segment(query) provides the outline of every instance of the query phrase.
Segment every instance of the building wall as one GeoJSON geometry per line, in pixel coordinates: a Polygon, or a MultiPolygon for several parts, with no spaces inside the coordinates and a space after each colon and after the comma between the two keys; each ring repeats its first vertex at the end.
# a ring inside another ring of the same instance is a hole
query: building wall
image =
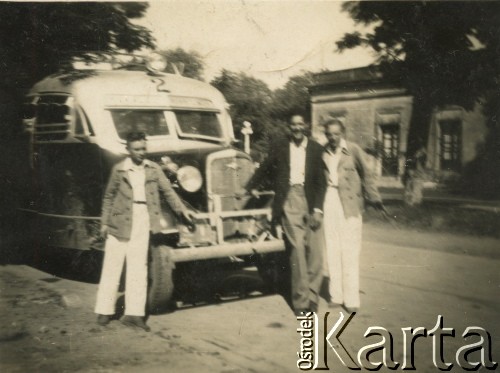
{"type": "MultiPolygon", "coordinates": [[[[392,179],[396,179],[398,185],[404,170],[406,143],[412,107],[412,98],[399,90],[400,95],[387,95],[396,91],[392,90],[371,90],[364,92],[357,92],[355,97],[342,94],[332,94],[314,95],[312,101],[312,128],[313,136],[321,142],[326,142],[323,132],[322,124],[329,118],[338,118],[346,125],[346,139],[357,143],[364,149],[373,149],[376,143],[380,144],[383,140],[382,135],[382,126],[394,123],[399,124],[398,149],[398,174],[394,176],[385,176],[380,178],[383,185],[392,179]]],[[[382,176],[382,162],[380,158],[370,157],[369,161],[377,174],[382,176]]]]}
{"type": "MultiPolygon", "coordinates": [[[[312,136],[322,143],[326,142],[323,132],[322,124],[330,118],[338,118],[346,125],[346,139],[357,143],[365,150],[373,149],[375,144],[384,145],[393,150],[390,157],[381,155],[389,153],[379,150],[378,157],[371,156],[369,160],[379,179],[379,185],[400,186],[406,159],[407,140],[412,111],[412,97],[406,94],[404,89],[388,85],[377,71],[369,68],[360,68],[341,71],[327,72],[316,74],[317,85],[311,87],[312,119],[312,136]],[[394,144],[397,136],[397,147],[388,147],[387,144],[394,144]]],[[[427,144],[427,168],[433,171],[431,176],[437,181],[458,176],[465,166],[474,159],[487,134],[486,120],[482,113],[482,106],[478,103],[470,113],[457,106],[450,106],[433,112],[427,144]],[[450,143],[455,151],[451,152],[443,149],[450,149],[450,143]],[[453,154],[450,161],[449,154],[453,154]]]]}

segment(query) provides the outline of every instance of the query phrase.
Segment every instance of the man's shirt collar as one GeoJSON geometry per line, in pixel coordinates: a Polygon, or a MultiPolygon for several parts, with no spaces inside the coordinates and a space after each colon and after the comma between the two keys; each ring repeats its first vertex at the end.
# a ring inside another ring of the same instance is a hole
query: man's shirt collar
{"type": "Polygon", "coordinates": [[[346,140],[343,138],[341,138],[339,144],[337,148],[334,153],[329,145],[330,144],[327,144],[326,149],[327,152],[331,154],[333,154],[337,152],[337,150],[344,151],[342,152],[346,152],[348,151],[347,144],[346,140]]]}
{"type": "Polygon", "coordinates": [[[129,157],[127,157],[124,161],[123,165],[122,170],[126,171],[133,170],[142,169],[146,167],[150,167],[151,165],[149,160],[145,159],[141,165],[137,165],[133,163],[132,159],[129,157]]]}

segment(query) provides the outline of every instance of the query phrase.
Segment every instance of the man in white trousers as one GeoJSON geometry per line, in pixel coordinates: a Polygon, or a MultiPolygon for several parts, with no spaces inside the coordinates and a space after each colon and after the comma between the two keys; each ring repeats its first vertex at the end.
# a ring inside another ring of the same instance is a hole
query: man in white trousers
{"type": "Polygon", "coordinates": [[[359,283],[359,264],[361,248],[362,228],[362,215],[365,201],[377,209],[385,211],[371,172],[367,168],[362,149],[357,145],[345,140],[345,127],[339,119],[330,119],[324,124],[326,137],[328,141],[323,155],[323,159],[326,167],[327,189],[324,206],[325,257],[324,266],[324,274],[329,277],[330,307],[343,306],[349,312],[357,312],[360,306],[359,283]]]}
{"type": "Polygon", "coordinates": [[[127,137],[127,149],[130,155],[125,160],[114,166],[103,199],[101,229],[101,235],[106,238],[105,254],[95,309],[98,324],[107,326],[115,312],[115,306],[124,260],[126,264],[125,305],[125,314],[121,321],[127,326],[140,328],[149,331],[144,319],[147,294],[147,264],[150,233],[161,233],[160,217],[162,216],[159,192],[162,192],[173,211],[190,222],[192,215],[181,201],[161,169],[156,163],[146,160],[146,135],[141,132],[132,132],[127,137]]]}

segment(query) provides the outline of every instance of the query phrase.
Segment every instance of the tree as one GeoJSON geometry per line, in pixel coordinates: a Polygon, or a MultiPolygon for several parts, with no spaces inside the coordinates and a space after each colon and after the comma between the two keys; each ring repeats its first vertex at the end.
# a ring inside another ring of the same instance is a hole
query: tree
{"type": "Polygon", "coordinates": [[[484,111],[488,119],[487,125],[489,130],[484,142],[478,146],[476,158],[469,163],[465,168],[463,173],[462,182],[459,186],[463,190],[471,194],[476,194],[482,197],[496,198],[500,198],[500,169],[498,166],[500,163],[500,90],[497,89],[488,93],[484,100],[485,102],[484,111]]]}
{"type": "Polygon", "coordinates": [[[491,90],[498,89],[500,71],[500,2],[447,2],[420,1],[416,2],[345,2],[342,7],[358,24],[371,25],[373,29],[364,33],[356,32],[345,34],[337,44],[338,51],[365,45],[374,50],[378,56],[377,62],[388,80],[406,88],[413,97],[413,107],[408,140],[407,155],[411,156],[416,153],[419,139],[427,139],[432,110],[449,104],[459,105],[468,110],[472,109],[477,99],[491,90]]]}
{"type": "Polygon", "coordinates": [[[154,48],[154,41],[149,30],[132,22],[144,15],[149,4],[132,2],[117,3],[107,2],[53,2],[49,3],[35,2],[30,3],[0,2],[0,146],[4,151],[0,161],[0,194],[2,195],[0,216],[16,204],[16,198],[26,186],[29,175],[25,138],[16,136],[21,128],[19,121],[23,96],[34,83],[47,76],[69,66],[73,58],[85,58],[90,51],[94,55],[116,52],[131,52],[145,47],[154,48]]]}
{"type": "Polygon", "coordinates": [[[310,96],[307,88],[313,83],[313,73],[307,72],[289,78],[284,87],[271,91],[265,82],[242,73],[235,73],[224,69],[211,83],[222,92],[231,106],[230,111],[235,127],[235,134],[239,138],[243,121],[251,122],[254,133],[252,137],[252,147],[255,159],[262,160],[268,152],[270,139],[279,136],[286,136],[288,129],[287,123],[293,114],[303,115],[306,121],[310,121],[310,96]]]}
{"type": "Polygon", "coordinates": [[[160,55],[161,54],[165,55],[169,63],[166,71],[170,73],[175,73],[175,70],[172,68],[174,63],[180,71],[183,76],[199,80],[203,80],[204,62],[202,56],[198,52],[194,51],[186,51],[180,47],[175,49],[171,49],[164,51],[160,51],[160,55]]]}
{"type": "Polygon", "coordinates": [[[310,72],[305,72],[300,75],[291,76],[283,88],[276,89],[273,94],[273,101],[270,109],[272,117],[282,121],[287,122],[292,115],[297,114],[303,115],[306,121],[310,123],[311,115],[311,105],[308,87],[314,83],[314,74],[310,72]]]}
{"type": "Polygon", "coordinates": [[[130,21],[142,17],[149,6],[145,3],[125,2],[127,3],[1,3],[0,8],[2,21],[0,25],[0,49],[4,66],[1,73],[11,82],[29,84],[57,71],[62,64],[72,57],[82,56],[89,51],[106,52],[122,50],[129,52],[145,47],[154,47],[153,40],[149,30],[130,21]]]}
{"type": "Polygon", "coordinates": [[[26,91],[35,82],[67,65],[72,58],[79,57],[84,58],[89,52],[106,53],[121,51],[131,52],[145,47],[154,48],[154,41],[149,30],[132,22],[132,20],[142,17],[148,7],[148,3],[126,2],[121,3],[103,2],[74,2],[28,3],[1,2],[0,7],[0,58],[2,66],[0,70],[0,80],[2,84],[0,95],[0,114],[2,118],[12,121],[15,116],[15,105],[26,91]]]}
{"type": "Polygon", "coordinates": [[[253,146],[264,143],[269,132],[272,128],[272,121],[269,113],[269,109],[272,98],[272,92],[265,82],[241,72],[237,73],[222,69],[220,76],[215,77],[212,81],[211,84],[221,91],[230,105],[230,112],[235,129],[235,135],[239,138],[243,122],[248,121],[252,124],[252,128],[254,133],[252,136],[253,146]]]}

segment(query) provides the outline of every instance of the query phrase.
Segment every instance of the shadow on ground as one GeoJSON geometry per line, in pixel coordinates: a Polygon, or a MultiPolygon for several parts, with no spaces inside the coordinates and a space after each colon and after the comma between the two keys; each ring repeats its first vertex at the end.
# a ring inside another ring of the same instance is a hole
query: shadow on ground
{"type": "MultiPolygon", "coordinates": [[[[264,282],[256,268],[240,263],[217,263],[213,261],[198,261],[189,263],[179,263],[174,273],[175,293],[176,309],[182,309],[237,301],[243,299],[265,296],[274,293],[264,282]]],[[[9,230],[4,220],[0,244],[0,265],[27,265],[51,275],[42,280],[49,283],[64,279],[93,284],[98,284],[103,260],[103,252],[96,250],[83,251],[37,245],[24,239],[23,235],[18,231],[9,230]]],[[[117,318],[123,313],[124,297],[120,296],[117,305],[117,318]]],[[[124,280],[126,275],[125,270],[121,282],[120,291],[124,291],[124,280]]]]}
{"type": "Polygon", "coordinates": [[[103,253],[96,250],[81,251],[58,248],[38,246],[21,242],[17,243],[12,241],[6,245],[2,243],[0,250],[1,254],[0,265],[27,265],[56,277],[82,282],[97,284],[99,280],[101,265],[103,257],[103,253]]]}
{"type": "MultiPolygon", "coordinates": [[[[275,282],[271,287],[268,280],[264,281],[257,269],[253,264],[237,260],[232,262],[229,258],[223,262],[216,260],[209,260],[184,263],[178,263],[174,272],[174,279],[175,289],[174,299],[180,307],[195,307],[212,304],[235,301],[241,299],[279,293],[284,297],[290,306],[289,288],[282,285],[289,282],[288,277],[280,279],[277,287],[275,282]]],[[[0,216],[0,265],[27,265],[51,275],[43,281],[49,282],[64,279],[98,285],[104,254],[101,250],[76,250],[44,246],[29,237],[28,232],[24,232],[14,214],[11,218],[0,216]]],[[[120,292],[124,290],[124,281],[126,274],[124,269],[120,288],[120,292]]],[[[117,306],[117,310],[123,309],[123,297],[117,306]]]]}

